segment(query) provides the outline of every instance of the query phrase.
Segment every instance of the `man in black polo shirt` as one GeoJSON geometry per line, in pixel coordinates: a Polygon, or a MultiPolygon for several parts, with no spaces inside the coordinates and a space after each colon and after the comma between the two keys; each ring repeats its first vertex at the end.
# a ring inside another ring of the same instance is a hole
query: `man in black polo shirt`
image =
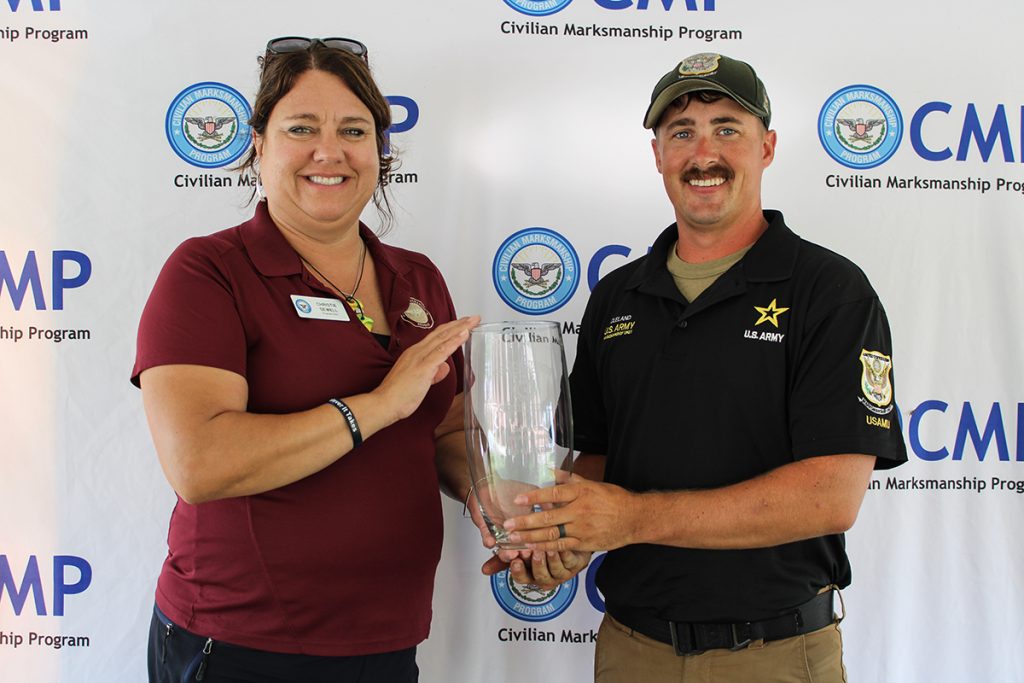
{"type": "MultiPolygon", "coordinates": [[[[785,225],[781,212],[761,209],[761,177],[774,158],[776,133],[770,129],[770,104],[763,84],[748,64],[718,54],[698,54],[684,60],[656,84],[643,125],[654,131],[653,152],[677,221],[659,236],[649,254],[611,273],[596,286],[584,315],[571,382],[577,448],[582,452],[573,483],[531,493],[518,503],[559,503],[563,506],[511,520],[507,526],[538,551],[608,551],[596,579],[608,609],[598,637],[595,670],[599,681],[845,681],[838,624],[833,612],[834,589],[848,586],[851,577],[842,534],[855,520],[873,469],[891,468],[907,460],[895,410],[890,331],[881,303],[861,270],[847,259],[798,237],[785,225]]],[[[550,571],[532,561],[529,571],[555,581],[569,575],[554,554],[550,571]]],[[[528,570],[515,560],[513,576],[528,570]]]]}

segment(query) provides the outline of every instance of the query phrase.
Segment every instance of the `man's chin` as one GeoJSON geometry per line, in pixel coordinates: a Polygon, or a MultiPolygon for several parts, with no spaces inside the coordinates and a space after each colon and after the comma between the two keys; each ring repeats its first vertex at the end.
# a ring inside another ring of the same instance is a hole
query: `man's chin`
{"type": "Polygon", "coordinates": [[[726,217],[723,211],[701,211],[699,212],[689,212],[682,214],[681,218],[685,224],[696,229],[702,229],[711,230],[721,226],[726,217]]]}

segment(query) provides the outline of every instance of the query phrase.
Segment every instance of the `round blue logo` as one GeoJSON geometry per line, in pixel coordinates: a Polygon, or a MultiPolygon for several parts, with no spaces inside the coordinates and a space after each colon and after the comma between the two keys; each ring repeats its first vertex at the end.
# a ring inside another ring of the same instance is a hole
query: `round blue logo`
{"type": "Polygon", "coordinates": [[[251,143],[251,131],[248,121],[252,114],[251,107],[241,94],[228,86],[213,82],[196,83],[181,91],[173,100],[167,112],[165,123],[165,130],[169,143],[177,155],[192,165],[204,168],[218,168],[232,163],[245,153],[251,143]]]}
{"type": "Polygon", "coordinates": [[[568,6],[572,0],[504,0],[506,4],[521,13],[532,16],[544,16],[556,13],[568,6]]]}
{"type": "Polygon", "coordinates": [[[852,169],[866,169],[876,167],[888,160],[899,146],[903,133],[903,119],[897,104],[889,95],[875,87],[866,85],[852,85],[838,91],[826,100],[819,114],[818,128],[819,138],[826,152],[839,163],[852,169]]]}
{"type": "Polygon", "coordinates": [[[308,314],[312,311],[312,306],[306,300],[302,299],[295,299],[295,306],[298,311],[308,314]]]}
{"type": "Polygon", "coordinates": [[[585,585],[586,594],[592,606],[599,612],[603,613],[606,611],[605,602],[596,584],[596,578],[598,570],[603,563],[606,557],[606,553],[602,553],[594,558],[587,570],[585,585]]]}
{"type": "Polygon", "coordinates": [[[497,251],[492,267],[492,277],[498,294],[512,309],[531,315],[541,315],[556,310],[565,304],[574,294],[579,282],[580,263],[576,251],[566,239],[556,232],[545,228],[533,227],[517,232],[505,240],[497,251]]]}
{"type": "Polygon", "coordinates": [[[523,621],[534,622],[546,621],[555,618],[564,612],[572,602],[577,590],[577,576],[553,589],[545,590],[531,584],[520,584],[514,581],[508,571],[505,570],[491,576],[491,585],[494,596],[498,603],[506,613],[523,621]]]}

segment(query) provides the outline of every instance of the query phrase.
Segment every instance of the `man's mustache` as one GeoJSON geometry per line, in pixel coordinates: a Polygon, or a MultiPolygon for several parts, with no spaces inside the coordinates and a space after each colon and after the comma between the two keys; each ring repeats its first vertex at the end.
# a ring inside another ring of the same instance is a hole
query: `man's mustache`
{"type": "Polygon", "coordinates": [[[733,171],[722,165],[716,163],[702,169],[695,166],[690,168],[683,174],[682,179],[686,182],[694,180],[706,180],[712,178],[723,178],[726,180],[732,180],[734,176],[733,171]]]}

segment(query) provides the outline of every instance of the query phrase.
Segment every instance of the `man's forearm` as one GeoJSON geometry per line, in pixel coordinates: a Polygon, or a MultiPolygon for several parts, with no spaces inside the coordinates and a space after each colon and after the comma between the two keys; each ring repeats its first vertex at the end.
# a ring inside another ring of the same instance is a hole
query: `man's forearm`
{"type": "Polygon", "coordinates": [[[873,469],[874,455],[847,454],[812,458],[788,464],[752,479],[716,489],[669,492],[651,492],[639,494],[634,514],[641,515],[636,542],[693,548],[732,549],[767,547],[847,531],[855,521],[873,469]]]}

